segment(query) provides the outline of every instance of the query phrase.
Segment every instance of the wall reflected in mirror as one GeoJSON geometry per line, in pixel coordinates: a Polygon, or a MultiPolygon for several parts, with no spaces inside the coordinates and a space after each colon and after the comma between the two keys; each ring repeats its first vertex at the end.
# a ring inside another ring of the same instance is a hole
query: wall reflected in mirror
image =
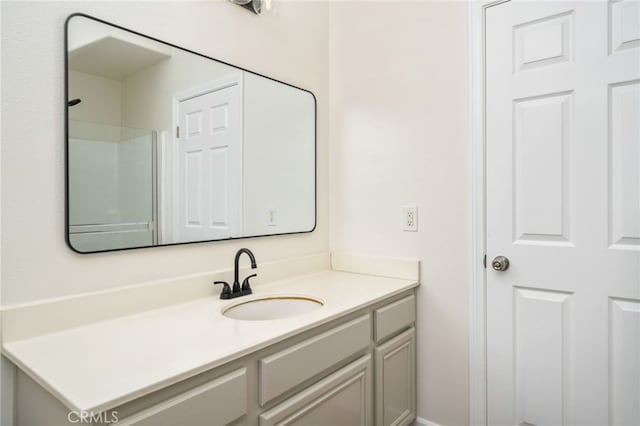
{"type": "Polygon", "coordinates": [[[315,136],[316,104],[311,92],[214,60],[83,15],[74,15],[67,21],[67,174],[67,194],[68,244],[77,252],[92,252],[151,246],[312,231],[315,226],[315,136]]]}

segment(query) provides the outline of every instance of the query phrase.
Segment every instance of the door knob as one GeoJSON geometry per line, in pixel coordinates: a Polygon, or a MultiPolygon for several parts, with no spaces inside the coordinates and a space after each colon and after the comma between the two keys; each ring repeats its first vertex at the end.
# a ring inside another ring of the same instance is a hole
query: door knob
{"type": "Polygon", "coordinates": [[[503,256],[498,256],[493,259],[492,264],[493,269],[497,271],[506,271],[509,267],[509,261],[507,257],[503,256]]]}

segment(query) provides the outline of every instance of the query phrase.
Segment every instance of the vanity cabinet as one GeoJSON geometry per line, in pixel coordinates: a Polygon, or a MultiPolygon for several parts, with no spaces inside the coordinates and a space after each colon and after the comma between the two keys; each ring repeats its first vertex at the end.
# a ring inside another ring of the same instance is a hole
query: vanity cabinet
{"type": "Polygon", "coordinates": [[[375,340],[378,345],[374,350],[376,387],[375,400],[375,426],[407,425],[412,423],[416,415],[416,399],[415,390],[416,386],[415,357],[415,333],[416,303],[414,294],[374,310],[375,322],[375,340]],[[401,330],[405,331],[398,335],[401,330]]]}
{"type": "MultiPolygon", "coordinates": [[[[85,420],[81,424],[137,426],[193,426],[210,425],[257,426],[296,425],[369,426],[410,425],[416,418],[415,369],[415,295],[412,289],[352,312],[348,312],[329,322],[295,334],[285,339],[161,389],[146,394],[99,414],[93,424],[85,420]]],[[[16,422],[18,426],[77,424],[77,420],[63,404],[20,370],[17,385],[16,422]]]]}
{"type": "Polygon", "coordinates": [[[260,405],[262,406],[297,385],[323,372],[353,355],[368,349],[370,344],[371,326],[370,314],[366,314],[337,327],[333,328],[262,359],[259,362],[260,389],[259,396],[260,405]]]}
{"type": "Polygon", "coordinates": [[[375,397],[376,417],[376,426],[402,425],[409,425],[414,421],[416,413],[415,408],[416,401],[415,390],[416,386],[415,379],[415,329],[412,328],[375,349],[375,361],[376,393],[375,397]]]}
{"type": "Polygon", "coordinates": [[[330,425],[335,426],[366,426],[371,424],[372,378],[372,360],[371,355],[366,355],[270,410],[260,415],[260,426],[287,426],[291,425],[304,426],[330,425]]]}

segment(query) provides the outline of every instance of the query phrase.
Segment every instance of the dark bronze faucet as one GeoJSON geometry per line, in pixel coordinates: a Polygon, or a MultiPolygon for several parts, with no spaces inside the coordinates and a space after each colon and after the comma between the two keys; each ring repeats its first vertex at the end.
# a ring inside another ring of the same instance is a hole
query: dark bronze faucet
{"type": "Polygon", "coordinates": [[[243,281],[242,286],[240,286],[239,279],[239,260],[241,255],[245,253],[249,256],[252,269],[256,269],[257,266],[255,258],[252,252],[246,248],[241,248],[236,252],[234,263],[234,280],[233,285],[231,288],[228,283],[223,281],[217,281],[213,283],[223,285],[223,289],[220,295],[220,299],[230,299],[246,295],[252,294],[252,290],[250,286],[249,279],[258,275],[257,274],[253,274],[246,277],[243,281]]]}

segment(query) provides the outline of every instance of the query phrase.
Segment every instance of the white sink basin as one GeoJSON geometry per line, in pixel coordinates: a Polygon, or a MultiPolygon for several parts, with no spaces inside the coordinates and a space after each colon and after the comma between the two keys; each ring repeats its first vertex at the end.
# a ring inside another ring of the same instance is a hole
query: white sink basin
{"type": "Polygon", "coordinates": [[[320,300],[306,296],[300,296],[287,295],[283,296],[267,296],[239,302],[225,308],[221,313],[225,316],[233,319],[244,320],[272,320],[301,315],[315,310],[320,308],[324,305],[320,300]]]}

